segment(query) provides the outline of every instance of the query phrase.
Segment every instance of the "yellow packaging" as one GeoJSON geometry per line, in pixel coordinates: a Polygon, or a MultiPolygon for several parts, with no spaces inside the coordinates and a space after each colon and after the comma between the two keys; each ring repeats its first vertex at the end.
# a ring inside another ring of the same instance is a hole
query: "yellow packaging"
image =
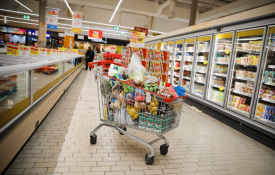
{"type": "Polygon", "coordinates": [[[253,65],[258,65],[259,60],[259,56],[254,56],[253,59],[253,65]]]}

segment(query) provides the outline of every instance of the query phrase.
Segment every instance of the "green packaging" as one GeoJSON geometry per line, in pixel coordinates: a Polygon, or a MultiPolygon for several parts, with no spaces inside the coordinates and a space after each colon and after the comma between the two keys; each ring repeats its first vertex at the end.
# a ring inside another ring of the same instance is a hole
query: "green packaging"
{"type": "Polygon", "coordinates": [[[152,113],[148,113],[148,116],[146,118],[146,130],[149,131],[154,132],[154,123],[155,121],[152,115],[150,114],[152,113]]]}
{"type": "Polygon", "coordinates": [[[145,130],[146,128],[146,118],[144,114],[140,114],[139,117],[139,121],[138,128],[145,130]]]}

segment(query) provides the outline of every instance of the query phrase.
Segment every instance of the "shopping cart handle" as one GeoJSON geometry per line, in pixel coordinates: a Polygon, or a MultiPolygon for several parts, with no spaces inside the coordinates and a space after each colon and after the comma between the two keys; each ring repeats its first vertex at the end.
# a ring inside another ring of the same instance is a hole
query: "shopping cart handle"
{"type": "Polygon", "coordinates": [[[102,66],[109,64],[110,65],[111,64],[115,64],[116,65],[125,67],[125,65],[118,63],[116,63],[112,61],[99,61],[97,62],[89,62],[88,65],[90,67],[93,69],[94,67],[95,66],[93,65],[102,66]]]}

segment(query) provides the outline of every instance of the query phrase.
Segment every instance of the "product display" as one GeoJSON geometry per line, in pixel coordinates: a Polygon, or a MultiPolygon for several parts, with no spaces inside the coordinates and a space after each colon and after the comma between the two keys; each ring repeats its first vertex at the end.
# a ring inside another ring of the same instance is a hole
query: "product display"
{"type": "Polygon", "coordinates": [[[198,37],[196,44],[197,49],[196,54],[195,71],[194,73],[196,81],[193,81],[193,89],[192,93],[202,98],[204,94],[204,91],[205,87],[204,87],[206,75],[207,75],[208,63],[208,59],[210,55],[209,53],[210,51],[210,44],[211,36],[205,36],[203,37],[198,37]],[[204,81],[197,81],[197,79],[200,79],[204,81]],[[202,84],[204,85],[201,85],[202,84]]]}
{"type": "MultiPolygon", "coordinates": [[[[245,103],[241,103],[243,107],[243,105],[250,106],[252,101],[253,101],[254,97],[253,95],[256,87],[255,82],[256,82],[257,74],[259,71],[259,67],[258,65],[260,61],[260,50],[264,32],[263,28],[260,29],[241,31],[236,32],[235,54],[232,59],[234,60],[233,70],[233,76],[231,84],[231,88],[229,97],[236,95],[242,96],[241,97],[246,99],[245,103]]],[[[231,109],[244,115],[248,117],[250,113],[247,110],[245,111],[235,107],[232,108],[232,105],[229,104],[230,100],[229,98],[228,100],[227,106],[231,109]]]]}

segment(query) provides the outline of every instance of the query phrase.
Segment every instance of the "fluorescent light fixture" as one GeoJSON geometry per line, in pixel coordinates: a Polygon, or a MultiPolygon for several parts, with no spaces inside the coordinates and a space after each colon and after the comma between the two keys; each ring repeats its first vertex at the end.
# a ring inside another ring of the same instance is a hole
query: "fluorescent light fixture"
{"type": "Polygon", "coordinates": [[[20,4],[20,5],[32,12],[32,10],[27,7],[23,4],[17,0],[14,1],[20,4]]]}
{"type": "Polygon", "coordinates": [[[72,15],[73,15],[73,13],[68,3],[67,4],[67,0],[64,0],[64,1],[69,9],[72,15]]]}
{"type": "Polygon", "coordinates": [[[122,1],[123,0],[120,0],[111,18],[109,22],[110,24],[113,18],[116,13],[116,12],[118,9],[122,1]]]}

